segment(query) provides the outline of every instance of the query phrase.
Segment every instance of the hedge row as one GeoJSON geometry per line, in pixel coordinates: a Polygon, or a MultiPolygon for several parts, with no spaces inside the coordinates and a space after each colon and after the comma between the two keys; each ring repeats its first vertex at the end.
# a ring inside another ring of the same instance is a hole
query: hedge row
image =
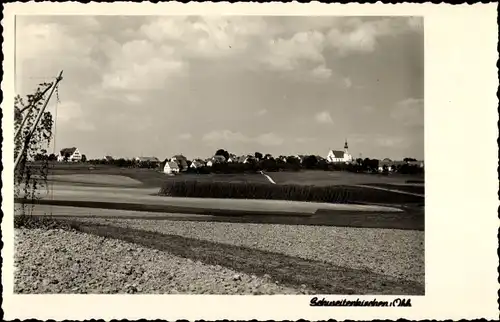
{"type": "Polygon", "coordinates": [[[368,188],[349,186],[328,186],[324,187],[316,186],[290,185],[277,185],[262,183],[236,183],[214,182],[200,182],[194,181],[169,181],[165,182],[159,192],[159,195],[177,197],[216,198],[250,199],[288,200],[299,201],[318,202],[352,204],[396,204],[423,203],[424,199],[422,197],[368,188]]]}

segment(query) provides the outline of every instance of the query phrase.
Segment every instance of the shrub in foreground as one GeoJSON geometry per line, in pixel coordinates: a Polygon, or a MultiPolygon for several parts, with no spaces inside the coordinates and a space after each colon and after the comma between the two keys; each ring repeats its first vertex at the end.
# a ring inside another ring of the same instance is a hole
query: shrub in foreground
{"type": "Polygon", "coordinates": [[[165,182],[159,192],[159,195],[177,197],[214,198],[249,199],[287,200],[298,201],[335,203],[380,204],[396,204],[419,203],[423,203],[423,198],[418,196],[400,194],[392,192],[368,188],[349,186],[325,186],[281,185],[275,185],[263,183],[242,183],[202,182],[194,181],[169,181],[165,182]]]}

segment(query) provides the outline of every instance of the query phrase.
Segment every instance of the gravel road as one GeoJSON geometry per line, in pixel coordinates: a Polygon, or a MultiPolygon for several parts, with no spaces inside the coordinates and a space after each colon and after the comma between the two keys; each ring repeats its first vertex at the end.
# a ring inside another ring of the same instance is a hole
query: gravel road
{"type": "Polygon", "coordinates": [[[124,293],[201,294],[205,293],[216,294],[300,294],[311,293],[304,287],[295,289],[277,284],[267,277],[262,278],[241,273],[219,266],[208,265],[172,255],[168,253],[116,240],[103,238],[87,234],[63,230],[15,229],[15,293],[124,293]]]}
{"type": "Polygon", "coordinates": [[[317,226],[234,223],[155,220],[110,219],[94,218],[79,218],[78,221],[102,223],[123,227],[127,227],[198,239],[274,252],[305,259],[327,262],[340,266],[358,269],[367,269],[373,272],[417,282],[423,285],[425,280],[424,275],[424,232],[418,231],[387,229],[334,227],[317,226]]]}

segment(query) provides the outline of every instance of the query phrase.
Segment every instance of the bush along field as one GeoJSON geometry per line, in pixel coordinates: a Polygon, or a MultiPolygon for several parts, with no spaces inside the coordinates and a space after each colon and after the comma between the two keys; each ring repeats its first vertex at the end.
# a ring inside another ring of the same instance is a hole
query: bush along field
{"type": "Polygon", "coordinates": [[[341,185],[320,187],[316,186],[294,185],[275,185],[256,183],[234,183],[212,182],[184,181],[166,181],[158,193],[162,196],[206,198],[258,199],[300,201],[351,204],[418,204],[422,205],[424,202],[424,198],[419,196],[397,193],[389,191],[352,186],[345,186],[341,185]]]}

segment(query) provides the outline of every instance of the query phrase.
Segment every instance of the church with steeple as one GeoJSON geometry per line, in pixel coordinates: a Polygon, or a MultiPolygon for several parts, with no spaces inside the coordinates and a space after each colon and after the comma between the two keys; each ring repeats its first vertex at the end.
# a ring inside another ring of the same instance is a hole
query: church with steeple
{"type": "Polygon", "coordinates": [[[347,163],[352,162],[353,158],[352,159],[352,155],[349,154],[348,149],[348,143],[346,138],[345,142],[344,149],[343,151],[337,150],[330,150],[327,156],[327,161],[333,163],[347,163]]]}

